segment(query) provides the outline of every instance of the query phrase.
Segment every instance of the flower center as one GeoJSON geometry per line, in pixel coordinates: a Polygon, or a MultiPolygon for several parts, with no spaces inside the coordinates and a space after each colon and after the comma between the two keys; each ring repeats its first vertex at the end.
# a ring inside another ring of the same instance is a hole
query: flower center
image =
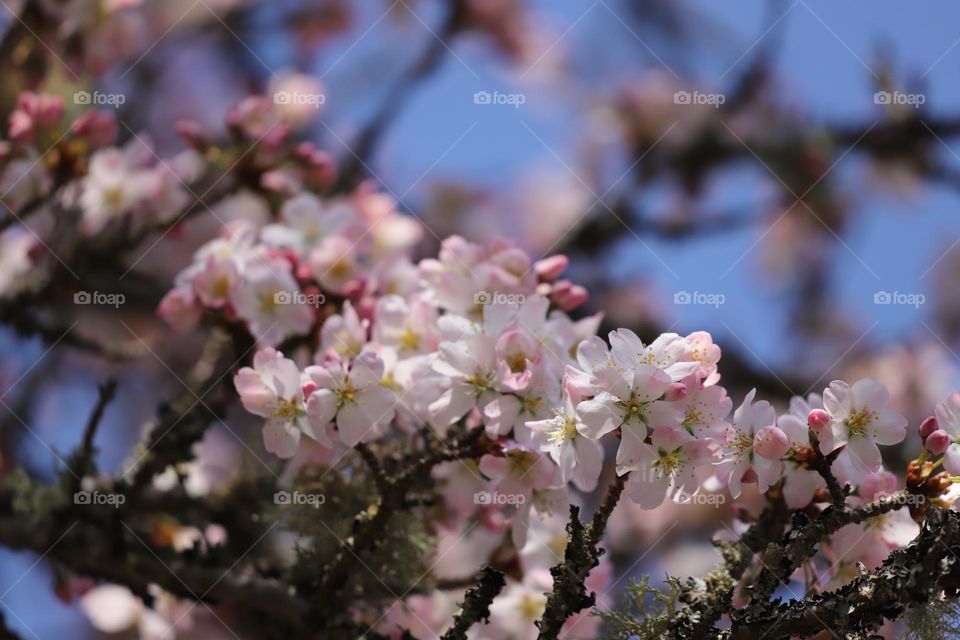
{"type": "Polygon", "coordinates": [[[548,439],[557,443],[564,441],[569,441],[575,439],[578,435],[575,420],[566,416],[558,415],[555,422],[557,428],[548,434],[548,439]]]}
{"type": "Polygon", "coordinates": [[[701,423],[703,419],[703,413],[695,407],[689,407],[681,424],[684,428],[689,429],[693,426],[701,423]]]}
{"type": "Polygon", "coordinates": [[[637,398],[635,393],[632,392],[629,399],[618,401],[617,405],[624,410],[624,423],[630,423],[634,421],[639,422],[645,422],[645,408],[648,403],[642,401],[637,398]]]}
{"type": "Polygon", "coordinates": [[[533,596],[525,594],[520,600],[517,606],[524,619],[531,621],[535,621],[542,615],[544,608],[544,603],[533,596]]]}
{"type": "Polygon", "coordinates": [[[277,407],[273,413],[273,417],[281,418],[286,421],[292,422],[305,413],[294,399],[280,399],[277,407]]]}
{"type": "Polygon", "coordinates": [[[517,352],[508,356],[505,360],[509,368],[512,373],[521,373],[526,370],[527,359],[525,354],[521,352],[517,352]]]}
{"type": "Polygon", "coordinates": [[[350,404],[354,404],[357,400],[357,396],[360,390],[353,386],[349,381],[345,381],[343,385],[334,389],[338,400],[338,409],[350,404]]]}
{"type": "Polygon", "coordinates": [[[476,396],[492,389],[492,382],[491,375],[482,371],[478,371],[466,378],[466,382],[474,388],[473,391],[476,396]]]}
{"type": "Polygon", "coordinates": [[[652,467],[657,472],[657,478],[667,477],[671,475],[683,465],[682,455],[679,449],[667,452],[660,449],[658,459],[653,462],[652,467]]]}
{"type": "Polygon", "coordinates": [[[413,351],[419,348],[420,342],[420,336],[416,333],[409,329],[406,329],[400,339],[400,349],[406,351],[413,351]]]}
{"type": "Polygon", "coordinates": [[[845,422],[850,437],[859,437],[866,434],[866,429],[872,420],[876,418],[876,414],[865,409],[854,410],[846,419],[845,422]]]}

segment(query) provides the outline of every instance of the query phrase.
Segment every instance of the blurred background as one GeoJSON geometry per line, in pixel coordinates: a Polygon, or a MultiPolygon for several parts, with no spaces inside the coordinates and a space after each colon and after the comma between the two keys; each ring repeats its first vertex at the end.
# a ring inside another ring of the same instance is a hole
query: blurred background
{"type": "MultiPolygon", "coordinates": [[[[317,104],[296,105],[300,136],[332,155],[344,185],[369,179],[427,227],[425,256],[451,233],[479,241],[495,233],[514,238],[535,257],[564,252],[572,259],[571,279],[588,287],[592,299],[582,313],[605,312],[605,330],[626,325],[646,339],[664,331],[710,331],[724,352],[719,369],[736,405],[751,387],[782,408],[791,396],[822,390],[832,379],[874,376],[891,388],[896,407],[916,424],[960,384],[960,220],[960,6],[947,0],[926,1],[922,11],[896,0],[739,0],[724,3],[690,0],[473,0],[461,3],[426,0],[194,0],[47,0],[66,15],[60,29],[91,29],[98,37],[52,72],[66,87],[93,71],[97,89],[127,96],[118,109],[120,139],[149,138],[162,158],[184,149],[174,126],[185,118],[222,133],[228,109],[248,94],[303,89],[324,96],[317,104]]],[[[183,389],[178,379],[194,360],[196,336],[170,337],[153,315],[148,291],[141,312],[124,316],[127,325],[65,309],[64,323],[80,322],[90,333],[143,339],[154,356],[107,367],[92,357],[22,333],[5,320],[0,332],[0,394],[13,411],[0,410],[5,454],[52,478],[60,455],[76,447],[99,380],[114,372],[126,390],[112,406],[99,435],[101,469],[118,470],[160,401],[183,389]]],[[[731,505],[684,506],[682,536],[674,505],[644,514],[624,503],[612,523],[611,542],[619,570],[614,595],[629,576],[700,575],[716,561],[707,539],[731,521],[731,505]]],[[[98,637],[79,613],[53,596],[51,569],[33,555],[0,551],[0,595],[10,626],[37,638],[98,637]]],[[[137,271],[167,284],[219,225],[203,214],[190,221],[190,233],[170,233],[135,266],[137,271]]],[[[259,465],[259,428],[237,414],[224,419],[241,437],[214,430],[208,437],[223,454],[222,471],[259,465]]],[[[20,24],[20,2],[0,0],[0,24],[5,31],[20,24]]],[[[21,87],[9,77],[0,79],[5,114],[21,87]]],[[[249,204],[233,199],[213,206],[227,220],[249,204]]]]}

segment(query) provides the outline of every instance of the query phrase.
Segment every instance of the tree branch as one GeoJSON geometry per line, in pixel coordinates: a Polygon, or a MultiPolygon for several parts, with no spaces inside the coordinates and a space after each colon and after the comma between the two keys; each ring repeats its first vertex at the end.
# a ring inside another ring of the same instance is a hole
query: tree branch
{"type": "Polygon", "coordinates": [[[572,615],[595,604],[595,593],[587,594],[584,582],[592,569],[597,566],[604,550],[596,548],[603,536],[608,519],[619,500],[628,474],[617,476],[611,484],[604,500],[594,515],[590,525],[585,527],[579,518],[579,506],[570,505],[570,520],[567,526],[568,540],[563,561],[551,568],[553,579],[553,588],[548,597],[544,612],[537,624],[539,631],[538,640],[556,640],[566,620],[572,615]]]}
{"type": "Polygon", "coordinates": [[[453,626],[442,636],[441,640],[466,640],[466,633],[476,622],[489,620],[490,613],[489,606],[506,584],[504,574],[486,565],[481,570],[477,577],[477,585],[466,592],[464,601],[460,610],[455,616],[453,626]]]}

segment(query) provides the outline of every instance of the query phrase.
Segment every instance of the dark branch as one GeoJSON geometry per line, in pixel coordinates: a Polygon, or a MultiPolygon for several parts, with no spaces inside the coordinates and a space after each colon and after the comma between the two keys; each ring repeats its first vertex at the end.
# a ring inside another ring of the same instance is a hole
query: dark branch
{"type": "Polygon", "coordinates": [[[505,578],[502,573],[490,567],[484,567],[477,577],[477,585],[467,591],[461,610],[455,616],[453,626],[442,636],[441,640],[466,640],[466,632],[477,622],[489,620],[490,613],[489,606],[505,585],[505,578]]]}

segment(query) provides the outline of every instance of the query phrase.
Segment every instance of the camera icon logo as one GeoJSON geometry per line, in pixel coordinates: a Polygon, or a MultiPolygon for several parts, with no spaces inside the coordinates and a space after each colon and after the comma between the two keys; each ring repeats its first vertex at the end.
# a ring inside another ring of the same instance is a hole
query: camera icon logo
{"type": "Polygon", "coordinates": [[[885,305],[891,304],[892,300],[892,297],[890,293],[886,291],[879,291],[874,294],[874,304],[885,305]]]}
{"type": "Polygon", "coordinates": [[[486,305],[491,303],[492,297],[490,293],[486,291],[479,291],[474,294],[474,305],[486,305]]]}
{"type": "Polygon", "coordinates": [[[682,305],[686,305],[691,303],[692,297],[690,293],[686,291],[680,291],[675,293],[673,299],[675,304],[682,305]]]}
{"type": "Polygon", "coordinates": [[[478,91],[473,94],[473,98],[474,104],[485,105],[492,104],[492,96],[490,92],[486,91],[478,91]]]}
{"type": "Polygon", "coordinates": [[[78,105],[88,105],[92,104],[92,94],[87,91],[78,91],[74,93],[74,103],[78,105]]]}
{"type": "Polygon", "coordinates": [[[674,93],[674,103],[680,105],[691,104],[692,98],[691,93],[687,91],[678,91],[674,93]]]}
{"type": "Polygon", "coordinates": [[[279,291],[274,294],[274,303],[280,305],[286,305],[292,303],[292,297],[290,293],[285,291],[279,291]]]}
{"type": "Polygon", "coordinates": [[[874,103],[880,105],[884,105],[891,104],[892,100],[892,96],[890,92],[884,91],[877,91],[874,95],[874,103]]]}
{"type": "Polygon", "coordinates": [[[79,505],[87,505],[91,504],[91,496],[90,492],[86,491],[79,491],[74,494],[73,498],[74,504],[79,505]]]}
{"type": "Polygon", "coordinates": [[[74,304],[86,305],[90,304],[92,300],[92,297],[90,293],[85,291],[79,291],[74,294],[74,304]]]}
{"type": "Polygon", "coordinates": [[[280,105],[288,105],[292,103],[292,96],[290,92],[286,91],[279,91],[274,93],[274,103],[280,105]]]}
{"type": "Polygon", "coordinates": [[[478,505],[489,505],[493,502],[491,493],[486,491],[479,491],[474,494],[474,503],[478,505]]]}
{"type": "Polygon", "coordinates": [[[279,491],[274,494],[274,503],[278,505],[288,505],[292,503],[291,497],[291,493],[286,491],[279,491]]]}

